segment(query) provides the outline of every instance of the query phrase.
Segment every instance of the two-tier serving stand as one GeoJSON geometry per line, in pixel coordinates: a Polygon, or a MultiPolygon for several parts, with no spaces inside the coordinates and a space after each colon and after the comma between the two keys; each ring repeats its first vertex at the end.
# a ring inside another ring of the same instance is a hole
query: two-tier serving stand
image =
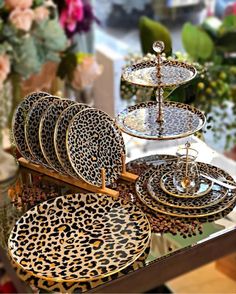
{"type": "Polygon", "coordinates": [[[189,105],[172,101],[164,101],[163,97],[164,89],[173,89],[192,80],[196,76],[197,72],[193,66],[185,62],[181,62],[174,60],[169,60],[163,57],[164,45],[163,41],[156,41],[153,45],[153,49],[157,54],[155,60],[138,63],[125,68],[122,77],[124,80],[134,85],[142,87],[151,87],[156,89],[156,101],[151,101],[138,104],[127,108],[118,114],[116,121],[121,130],[134,137],[151,140],[170,140],[187,137],[200,130],[204,125],[206,120],[204,114],[199,110],[189,105]]]}

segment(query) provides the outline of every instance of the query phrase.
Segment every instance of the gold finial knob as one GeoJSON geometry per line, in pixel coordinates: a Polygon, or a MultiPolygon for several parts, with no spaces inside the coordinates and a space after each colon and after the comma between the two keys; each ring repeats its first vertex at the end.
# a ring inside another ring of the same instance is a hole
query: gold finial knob
{"type": "Polygon", "coordinates": [[[164,51],[165,47],[164,42],[162,41],[155,41],[153,44],[153,50],[158,54],[160,54],[164,51]]]}
{"type": "Polygon", "coordinates": [[[187,141],[185,145],[186,148],[190,148],[191,144],[187,141]]]}

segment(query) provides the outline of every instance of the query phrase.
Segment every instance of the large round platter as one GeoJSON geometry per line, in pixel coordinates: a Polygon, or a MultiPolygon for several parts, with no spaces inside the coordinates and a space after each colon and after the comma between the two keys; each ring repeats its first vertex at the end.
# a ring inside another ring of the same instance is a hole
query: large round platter
{"type": "Polygon", "coordinates": [[[161,125],[157,120],[158,103],[154,100],[149,102],[141,103],[127,108],[119,113],[116,119],[116,121],[121,130],[132,136],[145,139],[158,140],[165,140],[185,137],[190,135],[201,129],[204,125],[206,120],[204,114],[197,109],[189,105],[177,102],[169,101],[163,102],[163,116],[164,120],[161,125]]]}
{"type": "Polygon", "coordinates": [[[122,276],[145,266],[145,261],[148,256],[150,249],[148,246],[144,253],[133,263],[126,268],[113,275],[109,276],[103,278],[85,282],[80,283],[78,282],[64,282],[60,283],[56,281],[49,281],[42,279],[36,277],[24,270],[19,266],[11,259],[12,266],[13,266],[18,276],[22,281],[26,282],[35,289],[36,288],[42,291],[46,291],[50,293],[82,293],[90,290],[102,284],[122,276]]]}
{"type": "Polygon", "coordinates": [[[123,137],[113,120],[107,114],[100,110],[89,108],[78,113],[69,124],[66,141],[68,154],[70,162],[78,176],[90,184],[101,187],[102,183],[101,171],[103,167],[106,173],[105,178],[106,187],[112,183],[118,178],[122,171],[122,154],[125,153],[123,137]]]}
{"type": "Polygon", "coordinates": [[[75,104],[70,106],[63,111],[60,115],[56,123],[54,134],[54,145],[57,157],[62,166],[66,172],[70,175],[74,177],[78,177],[78,176],[72,167],[69,160],[67,152],[66,143],[66,133],[70,122],[76,114],[77,114],[84,109],[89,108],[89,106],[85,104],[77,103],[75,104]]]}
{"type": "Polygon", "coordinates": [[[151,232],[149,223],[144,213],[137,207],[129,203],[123,204],[120,199],[115,201],[110,197],[105,195],[93,194],[76,194],[72,195],[62,196],[42,203],[26,212],[16,224],[11,232],[8,243],[10,255],[17,264],[25,270],[35,276],[47,280],[61,282],[75,282],[92,280],[111,275],[125,268],[131,264],[143,254],[150,241],[151,232]]]}
{"type": "Polygon", "coordinates": [[[40,147],[39,136],[39,128],[40,122],[44,112],[45,112],[50,104],[54,101],[60,98],[55,96],[51,96],[49,97],[45,97],[40,99],[35,103],[34,104],[30,110],[27,117],[25,127],[25,134],[26,142],[31,154],[35,158],[36,162],[50,168],[45,158],[44,157],[40,147]]]}
{"type": "MultiPolygon", "coordinates": [[[[173,170],[173,164],[169,163],[168,164],[160,166],[158,170],[149,178],[147,185],[147,189],[150,195],[158,202],[168,206],[185,209],[198,209],[203,208],[214,205],[224,200],[227,195],[229,190],[217,184],[209,183],[211,188],[207,194],[201,196],[195,197],[191,196],[183,198],[185,196],[181,194],[180,197],[175,197],[175,195],[170,195],[163,191],[161,184],[162,175],[172,174],[171,173],[173,170]]],[[[216,168],[204,163],[198,162],[198,166],[199,172],[203,171],[206,173],[213,174],[213,169],[215,174],[217,177],[216,168]]],[[[170,189],[175,190],[173,186],[173,174],[172,176],[165,179],[170,181],[165,185],[170,189]]]]}
{"type": "Polygon", "coordinates": [[[64,169],[61,165],[57,157],[54,145],[54,133],[57,120],[62,112],[67,108],[72,105],[76,103],[77,102],[67,99],[57,99],[50,104],[47,109],[44,113],[40,122],[39,129],[39,140],[41,149],[45,158],[47,162],[52,168],[61,173],[65,173],[64,169]]]}
{"type": "MultiPolygon", "coordinates": [[[[236,192],[233,190],[228,190],[227,196],[222,201],[217,204],[208,207],[196,209],[186,209],[171,207],[163,204],[154,199],[149,193],[147,189],[147,184],[150,177],[156,172],[156,168],[150,168],[141,175],[136,182],[136,191],[139,198],[144,204],[153,210],[160,213],[178,217],[195,218],[205,217],[207,216],[214,215],[225,210],[235,203],[236,199],[236,192]]],[[[227,173],[220,169],[212,166],[212,170],[213,169],[217,170],[219,174],[230,180],[233,180],[227,173]]],[[[160,189],[160,193],[164,193],[161,188],[160,189]]]]}
{"type": "Polygon", "coordinates": [[[161,77],[161,81],[157,77],[157,62],[155,61],[143,62],[132,65],[125,68],[122,75],[123,79],[132,84],[147,87],[174,87],[188,82],[196,76],[197,72],[195,68],[192,65],[182,62],[170,60],[163,60],[161,64],[161,71],[160,69],[161,77]]]}
{"type": "Polygon", "coordinates": [[[51,95],[50,94],[43,92],[35,92],[28,94],[20,103],[16,109],[13,116],[12,128],[12,132],[15,143],[18,150],[23,157],[28,160],[33,161],[34,159],[29,150],[25,140],[25,131],[24,127],[25,127],[26,118],[30,109],[35,102],[41,98],[47,96],[51,95]]]}

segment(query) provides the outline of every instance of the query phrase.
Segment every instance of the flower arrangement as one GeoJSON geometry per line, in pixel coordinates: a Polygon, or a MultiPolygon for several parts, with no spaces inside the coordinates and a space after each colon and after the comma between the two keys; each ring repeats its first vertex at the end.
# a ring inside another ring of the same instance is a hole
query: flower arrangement
{"type": "Polygon", "coordinates": [[[0,1],[0,13],[1,17],[0,28],[0,38],[1,42],[0,47],[0,83],[1,87],[9,74],[19,74],[22,79],[27,79],[33,74],[39,72],[43,65],[48,61],[60,62],[60,53],[66,49],[67,45],[67,39],[65,34],[59,23],[57,15],[57,10],[53,2],[40,0],[6,0],[4,1],[0,1]]]}
{"type": "Polygon", "coordinates": [[[59,0],[54,2],[58,5],[58,7],[60,16],[60,21],[66,33],[69,38],[73,37],[76,33],[89,32],[91,29],[94,21],[98,23],[98,21],[94,14],[92,5],[91,4],[89,0],[59,0]]]}
{"type": "MultiPolygon", "coordinates": [[[[91,86],[96,78],[101,74],[102,68],[97,63],[92,51],[92,45],[88,46],[81,46],[88,36],[87,34],[91,32],[93,28],[93,23],[98,21],[94,14],[92,4],[87,0],[65,0],[61,1],[55,1],[59,9],[60,22],[70,42],[70,47],[62,54],[62,61],[58,69],[58,75],[61,79],[65,80],[70,87],[75,90],[83,90],[87,87],[91,86]],[[85,35],[84,39],[77,39],[81,35],[85,35]],[[77,47],[78,42],[83,51],[79,50],[77,47]]],[[[92,40],[89,39],[88,42],[92,40]]]]}
{"type": "MultiPolygon", "coordinates": [[[[47,63],[59,63],[61,59],[60,55],[68,46],[66,35],[59,22],[57,8],[53,2],[48,0],[0,0],[0,111],[1,115],[0,122],[0,130],[6,126],[7,122],[11,120],[12,114],[16,105],[21,98],[24,85],[28,80],[31,85],[31,78],[39,73],[44,68],[47,63]]],[[[44,85],[38,84],[34,90],[44,85]]]]}
{"type": "MultiPolygon", "coordinates": [[[[22,97],[28,93],[37,90],[52,91],[57,92],[58,88],[55,82],[58,76],[68,85],[77,90],[93,84],[93,82],[101,72],[101,67],[97,64],[93,54],[86,54],[77,50],[76,47],[78,42],[76,35],[89,32],[92,28],[93,23],[96,19],[89,1],[83,0],[67,0],[63,1],[41,0],[0,0],[0,131],[10,124],[14,109],[22,97]]],[[[64,88],[59,89],[64,91],[64,88]]]]}

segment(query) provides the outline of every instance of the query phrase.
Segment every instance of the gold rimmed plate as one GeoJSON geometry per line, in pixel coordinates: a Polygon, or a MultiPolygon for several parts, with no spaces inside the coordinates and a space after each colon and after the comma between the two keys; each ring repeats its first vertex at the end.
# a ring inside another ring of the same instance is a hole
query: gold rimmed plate
{"type": "Polygon", "coordinates": [[[155,59],[154,61],[142,62],[126,67],[123,72],[122,77],[123,79],[132,84],[140,86],[157,88],[158,86],[163,88],[168,87],[172,88],[190,81],[196,76],[197,72],[194,66],[187,63],[171,60],[162,60],[160,66],[160,70],[161,80],[158,79],[157,65],[157,61],[155,59]]]}
{"type": "Polygon", "coordinates": [[[56,152],[54,145],[54,135],[56,123],[61,113],[70,106],[75,104],[77,102],[67,99],[59,99],[52,102],[44,113],[41,119],[39,127],[39,140],[41,149],[44,156],[49,166],[58,172],[63,174],[66,173],[64,169],[59,161],[57,157],[56,152]]]}
{"type": "Polygon", "coordinates": [[[116,118],[116,121],[121,130],[130,135],[139,138],[155,140],[166,140],[186,137],[200,130],[204,125],[206,120],[204,114],[199,110],[189,105],[172,101],[167,101],[163,102],[163,122],[161,123],[157,121],[158,111],[158,102],[150,101],[131,106],[120,112],[116,118]]]}
{"type": "Polygon", "coordinates": [[[25,128],[25,137],[28,148],[31,154],[35,159],[37,163],[50,168],[50,167],[44,157],[40,147],[39,136],[39,127],[41,119],[44,113],[52,102],[59,99],[59,97],[55,96],[48,96],[40,99],[36,102],[34,103],[29,112],[26,119],[25,128]]]}
{"type": "Polygon", "coordinates": [[[81,111],[73,118],[69,125],[67,133],[66,142],[67,149],[69,160],[76,174],[86,182],[95,186],[102,187],[102,168],[105,168],[105,184],[107,186],[116,181],[122,172],[122,156],[125,152],[125,148],[122,134],[110,116],[104,112],[100,110],[92,108],[88,108],[81,111]]]}
{"type": "MultiPolygon", "coordinates": [[[[165,214],[177,217],[192,218],[197,218],[204,217],[216,214],[223,211],[228,208],[235,203],[236,199],[236,192],[233,190],[228,190],[227,196],[218,203],[211,206],[206,207],[202,208],[198,208],[186,209],[174,207],[160,203],[158,200],[153,198],[149,193],[147,188],[147,184],[150,177],[156,172],[156,168],[150,168],[143,173],[138,179],[135,186],[137,194],[140,200],[148,207],[154,211],[165,214]]],[[[217,167],[211,166],[211,169],[228,179],[232,180],[232,178],[225,172],[217,167]]],[[[162,194],[164,193],[161,187],[159,193],[162,194]]],[[[161,165],[159,165],[158,168],[161,169],[161,165]]],[[[165,164],[162,165],[166,168],[165,164]]]]}
{"type": "MultiPolygon", "coordinates": [[[[160,186],[163,190],[163,191],[172,196],[174,196],[180,198],[197,198],[207,194],[210,192],[213,186],[213,182],[205,178],[200,175],[196,182],[196,183],[195,187],[188,191],[179,191],[176,187],[173,180],[174,175],[176,171],[171,171],[167,172],[160,178],[159,174],[154,174],[149,180],[148,185],[148,189],[151,194],[151,195],[155,195],[155,187],[160,186]]],[[[201,170],[201,163],[198,163],[198,166],[201,170]]]]}
{"type": "Polygon", "coordinates": [[[151,234],[150,225],[145,214],[137,207],[129,203],[124,203],[120,200],[114,200],[108,196],[100,194],[74,194],[59,197],[44,202],[27,211],[18,221],[11,232],[8,243],[9,251],[12,258],[22,269],[39,278],[46,280],[60,282],[80,282],[93,280],[108,276],[118,272],[131,264],[141,256],[149,245],[151,234]]]}
{"type": "Polygon", "coordinates": [[[82,293],[90,290],[102,284],[122,276],[126,274],[141,268],[145,266],[145,261],[148,256],[151,247],[147,247],[145,251],[134,263],[130,265],[126,268],[115,274],[107,277],[91,281],[83,282],[82,283],[76,282],[64,282],[60,283],[55,281],[49,281],[42,279],[36,277],[24,270],[19,266],[11,259],[12,266],[13,266],[19,278],[23,281],[27,283],[34,288],[51,293],[82,293]]]}
{"type": "Polygon", "coordinates": [[[89,108],[89,106],[85,104],[80,103],[76,103],[76,104],[70,106],[63,111],[60,115],[56,123],[54,134],[54,145],[57,157],[60,163],[66,172],[70,175],[76,178],[78,178],[78,176],[71,165],[68,157],[66,145],[66,133],[70,123],[74,116],[84,109],[89,108]]]}
{"type": "MultiPolygon", "coordinates": [[[[172,187],[173,183],[173,166],[170,162],[169,164],[160,166],[160,168],[152,175],[148,181],[147,185],[147,189],[150,195],[156,200],[160,203],[168,206],[173,207],[185,209],[198,209],[207,207],[212,206],[224,200],[227,195],[229,190],[223,187],[213,183],[209,182],[208,184],[210,188],[207,194],[201,195],[203,197],[197,196],[198,197],[184,195],[184,193],[181,193],[180,197],[176,196],[177,194],[173,195],[167,194],[163,188],[161,183],[162,183],[163,176],[166,179],[165,188],[169,189],[173,188],[173,191],[177,191],[172,187]],[[165,174],[162,176],[163,172],[165,174]]],[[[202,170],[206,171],[211,172],[211,166],[204,163],[199,162],[198,167],[200,171],[202,170]]]]}
{"type": "Polygon", "coordinates": [[[33,104],[41,98],[46,96],[50,96],[51,95],[45,92],[34,92],[29,94],[20,102],[15,111],[13,116],[12,127],[12,132],[14,140],[15,143],[18,150],[23,157],[28,160],[33,161],[34,161],[34,158],[30,152],[26,142],[25,135],[25,125],[27,117],[27,116],[33,104]]]}

